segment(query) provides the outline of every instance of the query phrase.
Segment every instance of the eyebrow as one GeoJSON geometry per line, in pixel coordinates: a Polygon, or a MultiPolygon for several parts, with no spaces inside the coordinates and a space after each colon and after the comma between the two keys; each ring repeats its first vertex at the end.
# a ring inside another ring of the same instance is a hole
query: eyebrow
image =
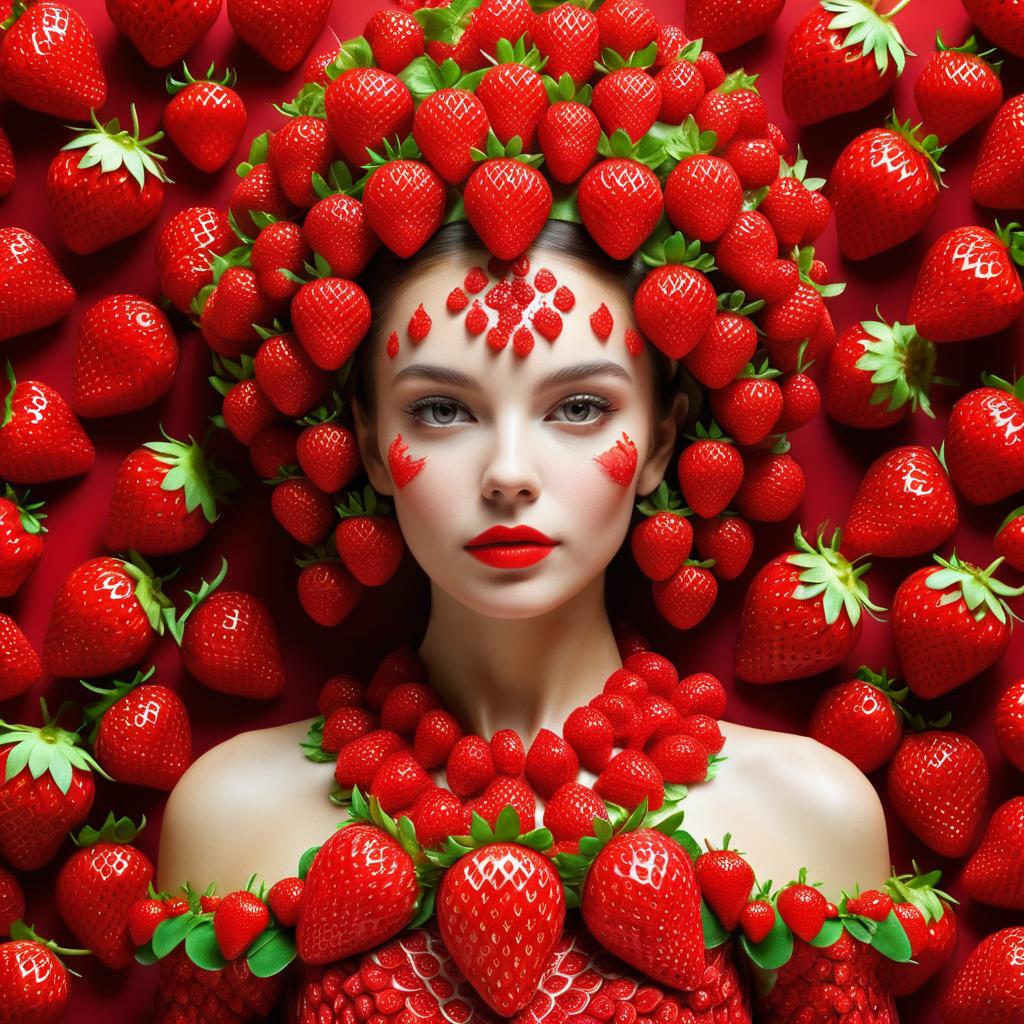
{"type": "MultiPolygon", "coordinates": [[[[535,391],[540,392],[554,386],[600,375],[617,377],[632,384],[632,377],[624,367],[612,361],[599,360],[571,365],[552,372],[537,382],[535,391]]],[[[435,364],[415,364],[402,369],[394,378],[395,382],[406,379],[423,379],[476,391],[483,390],[480,382],[474,377],[455,369],[435,364]]]]}

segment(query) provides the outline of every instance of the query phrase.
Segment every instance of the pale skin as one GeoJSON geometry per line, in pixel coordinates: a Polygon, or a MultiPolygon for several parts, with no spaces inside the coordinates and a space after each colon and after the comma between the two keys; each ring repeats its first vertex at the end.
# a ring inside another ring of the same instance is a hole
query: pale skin
{"type": "MultiPolygon", "coordinates": [[[[525,359],[467,334],[460,316],[447,312],[445,298],[474,264],[486,267],[487,253],[464,250],[457,256],[412,266],[394,293],[391,315],[401,343],[393,358],[381,343],[374,354],[374,412],[355,407],[358,442],[372,487],[393,502],[406,544],[431,581],[430,619],[419,650],[432,684],[465,727],[487,737],[500,728],[514,728],[527,744],[545,726],[559,733],[568,713],[598,693],[606,677],[622,665],[604,603],[604,570],[627,536],[633,505],[656,488],[668,468],[686,406],[683,395],[663,417],[654,406],[650,355],[627,352],[623,331],[634,324],[629,296],[614,278],[573,258],[547,251],[531,254],[532,270],[546,266],[577,300],[554,344],[540,337],[525,359]],[[463,545],[496,524],[533,526],[557,542],[549,556],[526,568],[500,569],[476,560],[463,545]],[[636,448],[636,466],[629,484],[612,478],[596,457],[614,447],[624,432],[636,448]],[[398,487],[387,452],[398,434],[420,468],[398,487]],[[421,302],[434,323],[428,337],[414,346],[404,328],[421,302]],[[606,343],[593,334],[587,317],[604,302],[616,324],[606,343]],[[570,380],[568,368],[596,362],[610,364],[570,380]]],[[[727,759],[715,781],[689,787],[685,825],[698,840],[718,844],[728,831],[762,880],[785,884],[804,866],[835,903],[844,889],[878,887],[891,871],[882,805],[872,785],[850,761],[810,739],[722,722],[727,759]]],[[[333,764],[311,764],[299,749],[310,720],[239,735],[207,752],[186,772],[169,799],[162,829],[158,872],[161,889],[175,890],[186,881],[203,890],[212,880],[221,893],[243,886],[253,871],[269,883],[294,873],[303,850],[323,842],[345,815],[326,798],[333,784],[333,764]]]]}

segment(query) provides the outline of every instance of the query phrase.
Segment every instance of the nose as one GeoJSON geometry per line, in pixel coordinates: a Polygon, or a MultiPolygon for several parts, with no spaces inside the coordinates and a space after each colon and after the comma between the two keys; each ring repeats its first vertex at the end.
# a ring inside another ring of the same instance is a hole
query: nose
{"type": "Polygon", "coordinates": [[[492,444],[483,469],[481,483],[481,495],[488,501],[534,500],[540,494],[540,480],[535,459],[531,455],[524,425],[510,414],[495,425],[492,444]]]}

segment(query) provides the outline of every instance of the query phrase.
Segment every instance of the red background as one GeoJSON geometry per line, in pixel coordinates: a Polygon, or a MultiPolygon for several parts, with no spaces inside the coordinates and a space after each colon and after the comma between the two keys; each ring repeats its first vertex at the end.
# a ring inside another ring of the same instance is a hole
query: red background
{"type": "MultiPolygon", "coordinates": [[[[270,604],[279,625],[290,681],[284,697],[266,705],[211,693],[183,674],[173,642],[166,637],[154,647],[157,679],[180,690],[192,713],[196,755],[241,730],[285,722],[313,714],[318,686],[334,670],[367,674],[385,652],[403,639],[417,640],[426,612],[424,579],[409,558],[390,585],[369,593],[348,621],[333,631],[314,626],[296,605],[294,547],[270,517],[266,488],[253,478],[245,452],[227,436],[218,441],[225,463],[245,477],[246,486],[206,542],[188,556],[173,595],[212,574],[222,553],[229,558],[231,585],[251,589],[270,604]]],[[[92,256],[78,258],[64,248],[49,218],[44,195],[45,168],[69,134],[59,122],[4,102],[2,119],[18,158],[18,185],[0,208],[0,222],[30,228],[50,248],[79,291],[77,306],[61,325],[5,344],[20,379],[35,377],[69,393],[74,332],[84,310],[104,296],[118,291],[158,297],[153,251],[160,225],[181,208],[198,203],[223,205],[236,179],[229,169],[210,177],[195,171],[164,141],[171,178],[164,209],[152,229],[92,256]]],[[[182,365],[171,394],[160,404],[133,416],[86,424],[99,452],[95,467],[86,478],[36,489],[49,502],[45,559],[16,598],[3,604],[37,646],[42,642],[54,590],[73,566],[102,552],[102,521],[117,465],[131,448],[156,437],[159,422],[173,435],[200,434],[217,398],[207,384],[208,349],[182,321],[182,365]]],[[[786,546],[793,524],[760,530],[753,565],[741,581],[725,586],[714,614],[693,633],[676,633],[657,617],[639,575],[624,557],[617,562],[614,612],[648,628],[649,637],[684,669],[716,671],[732,690],[729,716],[740,723],[803,732],[816,696],[845,672],[768,688],[737,685],[731,668],[737,613],[750,573],[786,546]]],[[[807,472],[809,484],[799,521],[811,531],[824,520],[842,524],[864,468],[882,451],[903,442],[939,443],[951,399],[977,383],[982,369],[1009,376],[1021,358],[1023,331],[942,348],[939,371],[959,380],[957,389],[939,388],[935,423],[922,417],[877,434],[839,428],[823,417],[793,436],[793,451],[807,472]]],[[[931,241],[953,225],[990,222],[993,215],[972,205],[968,184],[982,132],[975,130],[946,152],[946,183],[938,213],[917,239],[867,264],[842,264],[831,229],[818,247],[839,278],[850,281],[846,294],[830,304],[838,327],[873,316],[875,304],[888,319],[904,319],[916,268],[931,241]]],[[[144,133],[157,128],[164,102],[163,73],[148,67],[109,22],[101,0],[80,0],[78,6],[95,35],[111,88],[102,116],[127,118],[130,101],[138,103],[144,133]]],[[[1010,652],[1000,665],[925,711],[934,718],[950,707],[954,724],[986,748],[994,778],[988,809],[1021,790],[1021,779],[1001,755],[992,737],[991,710],[999,693],[1021,672],[1024,632],[1019,628],[1010,652]]],[[[204,70],[211,60],[236,67],[251,121],[245,139],[282,121],[270,104],[291,97],[300,84],[300,73],[282,74],[268,67],[235,38],[224,15],[189,58],[193,70],[204,70]]],[[[101,1019],[127,1023],[147,1021],[156,969],[107,970],[97,963],[81,961],[68,1020],[80,1024],[101,1019]]],[[[947,42],[961,42],[969,22],[957,0],[918,0],[897,18],[909,47],[917,53],[893,96],[902,117],[915,115],[911,89],[940,28],[947,42]]],[[[811,4],[793,0],[770,34],[729,56],[725,65],[756,71],[772,117],[797,139],[782,110],[779,87],[784,46],[790,29],[811,4]]],[[[910,1024],[936,1020],[939,996],[970,949],[987,933],[1020,921],[1020,916],[966,903],[960,908],[961,936],[954,960],[921,994],[903,1004],[903,1019],[910,1024]]],[[[886,99],[871,109],[798,134],[814,175],[827,175],[840,148],[858,132],[881,122],[892,105],[886,99]]],[[[101,783],[91,820],[97,824],[108,809],[150,818],[139,844],[155,857],[163,795],[101,783]]],[[[988,564],[993,532],[1012,504],[985,509],[963,508],[956,546],[965,557],[988,564]]],[[[27,879],[28,919],[66,944],[74,944],[50,907],[53,877],[67,851],[49,868],[27,879]]],[[[908,870],[911,858],[943,869],[945,886],[957,895],[961,863],[944,861],[914,841],[897,820],[891,819],[893,858],[898,870],[908,870]]],[[[0,708],[5,720],[38,722],[38,696],[46,694],[52,709],[77,690],[71,682],[46,678],[29,694],[0,708]]],[[[868,621],[861,645],[846,667],[896,665],[888,624],[868,621]]],[[[381,0],[338,0],[329,25],[340,39],[357,35],[381,0]]],[[[869,578],[875,600],[887,605],[898,582],[922,561],[879,565],[869,578]]],[[[1010,56],[1003,74],[1008,96],[1020,91],[1022,62],[1010,56]]],[[[651,0],[661,19],[682,22],[681,0],[651,0]]],[[[332,45],[328,30],[317,49],[332,45]]]]}

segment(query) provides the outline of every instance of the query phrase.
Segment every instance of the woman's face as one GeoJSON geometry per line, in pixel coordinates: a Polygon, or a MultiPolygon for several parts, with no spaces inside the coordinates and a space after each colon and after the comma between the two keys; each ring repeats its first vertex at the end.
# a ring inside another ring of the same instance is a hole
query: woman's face
{"type": "Polygon", "coordinates": [[[437,587],[465,606],[489,617],[526,618],[544,614],[575,596],[602,574],[624,540],[637,496],[649,494],[663,478],[676,436],[676,415],[659,418],[655,411],[652,361],[645,341],[638,344],[629,296],[613,277],[566,256],[532,253],[526,275],[506,271],[507,286],[487,295],[498,279],[488,268],[488,253],[473,249],[411,268],[393,293],[388,319],[374,354],[375,415],[355,409],[358,439],[372,486],[392,499],[401,529],[412,555],[437,587]],[[492,528],[530,528],[540,536],[524,539],[480,536],[492,528]],[[525,357],[515,352],[516,330],[526,325],[535,341],[525,357]],[[500,334],[510,339],[498,350],[487,339],[504,308],[500,334]],[[460,288],[470,304],[456,313],[449,310],[448,296],[460,288]],[[554,333],[556,304],[562,307],[560,333],[549,342],[532,323],[554,333]],[[485,313],[488,327],[473,334],[466,323],[479,327],[485,313]],[[475,295],[466,289],[480,285],[482,269],[488,281],[475,295]],[[517,302],[530,301],[520,315],[517,302]]]}

